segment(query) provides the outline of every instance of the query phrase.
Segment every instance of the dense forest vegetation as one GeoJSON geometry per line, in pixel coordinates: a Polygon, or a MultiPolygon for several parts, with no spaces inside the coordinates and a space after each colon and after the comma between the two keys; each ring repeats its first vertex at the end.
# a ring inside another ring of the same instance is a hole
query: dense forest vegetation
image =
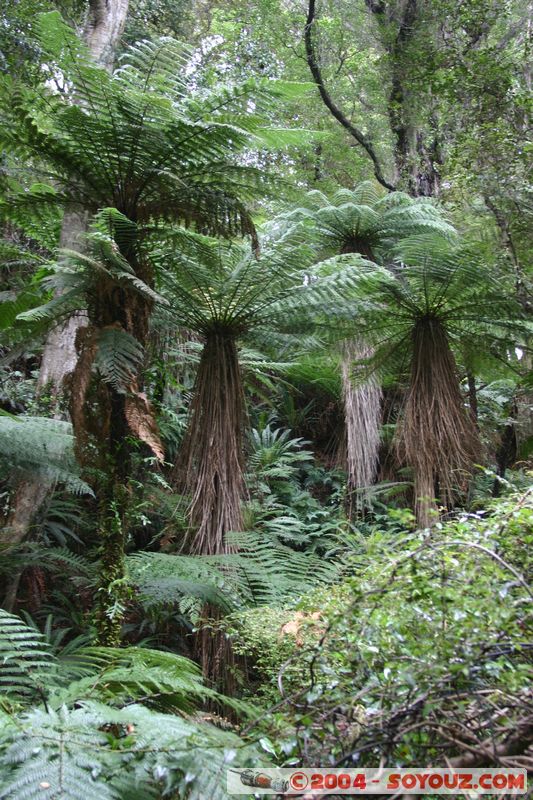
{"type": "Polygon", "coordinates": [[[9,800],[219,800],[225,797],[228,767],[533,767],[531,552],[533,537],[533,359],[530,155],[532,4],[517,0],[2,0],[0,22],[0,548],[0,797],[9,800]]]}

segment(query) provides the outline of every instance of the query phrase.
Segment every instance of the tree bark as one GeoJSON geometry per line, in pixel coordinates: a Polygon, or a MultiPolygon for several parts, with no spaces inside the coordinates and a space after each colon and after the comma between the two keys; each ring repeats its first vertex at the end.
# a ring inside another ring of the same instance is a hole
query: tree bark
{"type": "Polygon", "coordinates": [[[382,415],[382,390],[377,378],[373,376],[359,384],[355,383],[352,374],[354,364],[360,359],[367,358],[372,355],[372,350],[362,341],[348,340],[344,345],[342,363],[342,378],[346,433],[347,467],[348,472],[346,509],[350,520],[362,513],[369,504],[370,488],[375,482],[379,459],[380,432],[382,415]]]}
{"type": "Polygon", "coordinates": [[[39,479],[31,478],[20,481],[14,493],[12,501],[13,511],[8,516],[3,527],[0,531],[0,546],[14,546],[23,541],[38,510],[44,501],[49,491],[49,485],[39,479]]]}
{"type": "MultiPolygon", "coordinates": [[[[89,0],[86,21],[83,34],[90,53],[95,62],[110,71],[113,65],[114,55],[126,21],[129,0],[89,0]]],[[[42,357],[38,385],[40,392],[45,386],[55,398],[61,394],[63,379],[73,370],[77,360],[75,342],[77,330],[87,323],[84,314],[76,314],[69,318],[63,325],[53,329],[48,335],[42,357]]],[[[87,231],[89,219],[87,212],[66,208],[64,215],[59,244],[60,248],[79,249],[81,236],[87,231]]]]}
{"type": "Polygon", "coordinates": [[[128,10],[129,0],[89,0],[88,14],[84,32],[84,37],[93,59],[100,65],[109,70],[112,69],[119,40],[123,32],[128,10]]]}
{"type": "MultiPolygon", "coordinates": [[[[53,328],[48,334],[43,351],[37,385],[37,391],[39,395],[49,391],[56,402],[61,394],[63,381],[66,375],[72,372],[76,364],[77,357],[75,347],[76,331],[86,323],[86,315],[81,312],[70,316],[67,321],[53,328]]],[[[59,247],[63,249],[77,250],[81,245],[80,238],[87,229],[88,219],[88,212],[66,208],[64,214],[60,236],[59,247]]]]}
{"type": "Polygon", "coordinates": [[[367,7],[377,20],[382,33],[383,45],[390,58],[391,72],[391,86],[387,107],[390,125],[394,138],[394,155],[398,188],[408,192],[412,196],[438,196],[440,188],[440,178],[438,166],[440,162],[440,146],[435,115],[430,113],[427,122],[432,134],[421,130],[412,117],[409,82],[405,75],[406,51],[415,33],[420,11],[419,0],[407,0],[400,6],[382,1],[366,0],[367,7]],[[392,37],[391,30],[398,25],[396,34],[392,37]]]}

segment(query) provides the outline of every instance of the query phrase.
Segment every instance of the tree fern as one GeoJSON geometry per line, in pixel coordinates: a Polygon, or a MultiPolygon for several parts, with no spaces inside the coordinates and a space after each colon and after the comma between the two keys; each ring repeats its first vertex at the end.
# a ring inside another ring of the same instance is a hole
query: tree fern
{"type": "Polygon", "coordinates": [[[41,15],[38,22],[40,41],[48,64],[61,70],[69,90],[62,96],[41,93],[4,81],[5,96],[9,98],[11,111],[4,119],[3,143],[17,153],[29,152],[48,162],[47,175],[51,168],[61,201],[80,203],[87,209],[115,207],[129,218],[141,222],[163,217],[195,224],[215,234],[253,231],[253,223],[242,203],[266,187],[266,177],[253,167],[240,165],[225,156],[253,143],[256,134],[260,143],[263,114],[275,99],[295,92],[293,87],[281,83],[249,81],[238,87],[225,87],[211,95],[192,92],[186,76],[193,54],[186,46],[167,38],[154,42],[141,42],[129,48],[123,56],[122,65],[112,76],[92,65],[85,47],[56,13],[41,15]],[[254,99],[255,113],[249,113],[249,100],[254,99]],[[40,124],[44,114],[48,125],[40,124]]]}
{"type": "Polygon", "coordinates": [[[224,570],[224,564],[215,556],[209,557],[174,555],[159,553],[140,552],[127,557],[129,579],[139,590],[141,602],[147,607],[177,603],[179,609],[193,620],[197,619],[201,607],[206,603],[214,605],[225,611],[233,610],[242,602],[251,603],[253,599],[246,585],[239,586],[239,577],[231,568],[224,570]],[[191,598],[197,601],[191,604],[191,598]]]}
{"type": "MultiPolygon", "coordinates": [[[[248,336],[262,336],[265,342],[281,333],[293,335],[312,332],[318,321],[332,315],[350,281],[350,270],[342,272],[330,265],[330,274],[315,282],[309,282],[309,274],[316,260],[316,253],[301,228],[276,222],[262,230],[260,258],[255,257],[243,244],[229,244],[181,231],[170,230],[155,250],[154,257],[161,280],[161,291],[169,300],[168,319],[201,335],[204,344],[197,375],[189,425],[176,471],[176,483],[191,494],[190,519],[195,531],[189,545],[196,554],[209,555],[224,552],[228,547],[227,531],[242,529],[240,502],[244,494],[241,421],[244,417],[243,378],[237,342],[245,342],[248,336]]],[[[359,256],[343,257],[351,264],[364,262],[359,256]]]]}
{"type": "MultiPolygon", "coordinates": [[[[353,190],[341,189],[330,199],[318,191],[308,192],[305,207],[292,212],[289,216],[301,220],[319,240],[324,254],[339,253],[358,253],[372,261],[385,262],[391,247],[399,240],[417,233],[437,232],[443,236],[454,238],[455,233],[438,208],[428,200],[414,199],[401,192],[395,192],[382,196],[372,182],[363,182],[353,190]]],[[[370,355],[368,344],[357,335],[342,346],[342,364],[343,394],[346,428],[346,446],[349,496],[348,511],[361,510],[368,504],[371,496],[368,490],[377,475],[380,432],[382,391],[375,376],[370,376],[365,384],[353,380],[354,363],[370,355]]]]}
{"type": "Polygon", "coordinates": [[[121,649],[90,647],[76,650],[61,660],[62,677],[69,680],[66,688],[56,691],[50,699],[52,705],[71,704],[81,698],[92,699],[119,707],[135,700],[142,701],[148,706],[170,711],[191,712],[198,704],[216,695],[202,684],[200,670],[194,663],[173,653],[137,647],[129,647],[121,649]]]}
{"type": "MultiPolygon", "coordinates": [[[[60,75],[66,91],[53,93],[43,73],[43,85],[30,89],[4,77],[0,87],[5,102],[0,143],[16,157],[33,159],[55,188],[48,193],[51,205],[60,202],[72,209],[83,209],[90,217],[100,212],[99,229],[93,231],[90,254],[71,255],[73,270],[63,268],[47,285],[63,292],[21,319],[31,322],[52,321],[82,305],[87,309],[88,324],[78,338],[78,360],[70,380],[71,412],[79,460],[93,469],[94,487],[106,501],[99,525],[108,552],[102,556],[102,585],[109,587],[97,595],[104,607],[111,594],[110,583],[120,595],[116,572],[123,560],[126,493],[125,489],[131,469],[131,436],[143,442],[160,461],[165,458],[152,407],[140,387],[140,352],[147,342],[150,315],[155,302],[165,302],[154,292],[154,265],[143,245],[148,228],[165,220],[182,223],[204,233],[223,236],[248,235],[256,242],[255,227],[246,203],[267,189],[270,180],[247,159],[237,159],[240,152],[261,144],[266,110],[284,93],[284,86],[250,80],[240,87],[212,93],[193,90],[188,74],[193,66],[193,52],[169,38],[139,43],[125,51],[121,67],[111,75],[91,62],[87,50],[56,12],[40,16],[37,25],[46,68],[60,75]],[[99,397],[96,411],[89,398],[99,397]],[[107,333],[112,328],[126,335],[107,333]],[[112,521],[121,518],[120,527],[112,521]]],[[[119,641],[119,616],[101,607],[96,618],[106,644],[119,641]]],[[[35,204],[42,207],[43,191],[35,195],[35,204]]],[[[124,608],[124,596],[115,607],[124,608]]]]}
{"type": "MultiPolygon", "coordinates": [[[[180,603],[191,596],[199,601],[192,616],[193,622],[204,603],[211,603],[226,612],[245,606],[249,607],[265,604],[275,605],[284,602],[288,596],[297,596],[318,585],[335,581],[341,573],[338,565],[310,552],[296,550],[281,541],[278,534],[290,539],[288,526],[280,523],[280,529],[272,527],[268,536],[263,532],[235,532],[228,534],[229,548],[238,551],[214,556],[181,556],[158,553],[138,553],[128,558],[128,569],[131,582],[139,588],[141,603],[149,605],[180,603]]],[[[190,611],[191,607],[186,604],[180,608],[190,611]]]]}
{"type": "Polygon", "coordinates": [[[137,340],[125,331],[117,327],[109,327],[101,330],[98,339],[98,351],[94,364],[101,374],[104,380],[119,390],[124,391],[135,376],[143,359],[143,349],[137,340]]]}
{"type": "Polygon", "coordinates": [[[229,765],[247,766],[258,762],[258,757],[252,748],[247,748],[238,737],[207,724],[170,715],[156,713],[140,705],[132,705],[123,709],[115,709],[93,702],[85,702],[75,709],[62,708],[57,711],[37,709],[20,717],[15,724],[8,722],[2,726],[0,761],[3,767],[0,797],[6,800],[30,800],[44,797],[50,800],[81,800],[87,798],[98,800],[123,800],[128,797],[139,798],[181,796],[190,800],[226,800],[226,770],[229,765]]]}
{"type": "Polygon", "coordinates": [[[4,765],[0,796],[6,800],[28,800],[45,797],[49,800],[83,800],[118,800],[119,795],[101,774],[105,766],[120,768],[120,758],[113,755],[109,748],[109,736],[98,726],[104,723],[104,716],[85,709],[78,709],[69,711],[65,708],[57,711],[37,709],[20,718],[15,725],[11,724],[3,732],[3,747],[2,760],[4,765]]]}
{"type": "Polygon", "coordinates": [[[399,454],[414,469],[418,516],[420,524],[428,525],[437,479],[443,503],[452,504],[455,487],[464,485],[473,463],[482,454],[475,425],[465,409],[454,351],[460,354],[463,347],[497,353],[522,341],[528,325],[520,320],[520,311],[510,294],[504,290],[506,277],[493,272],[483,263],[475,249],[436,234],[426,234],[405,239],[394,247],[395,267],[393,271],[383,269],[362,275],[355,295],[366,300],[358,311],[359,329],[374,346],[374,355],[361,365],[361,376],[378,369],[407,379],[408,389],[396,439],[399,454]]]}

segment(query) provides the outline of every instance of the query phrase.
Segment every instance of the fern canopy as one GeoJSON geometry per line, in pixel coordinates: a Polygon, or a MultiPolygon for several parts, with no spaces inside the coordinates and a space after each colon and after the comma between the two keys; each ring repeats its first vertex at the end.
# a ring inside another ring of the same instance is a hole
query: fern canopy
{"type": "Polygon", "coordinates": [[[519,343],[527,333],[528,325],[508,287],[509,275],[489,269],[474,247],[435,234],[424,234],[407,238],[397,243],[392,252],[393,270],[380,269],[361,276],[354,296],[362,302],[356,313],[356,326],[375,346],[375,354],[370,363],[371,367],[387,370],[397,374],[402,365],[402,360],[412,347],[412,332],[418,322],[431,319],[439,320],[445,327],[451,342],[459,349],[467,345],[474,349],[483,348],[486,352],[489,341],[494,354],[519,343]]]}
{"type": "Polygon", "coordinates": [[[275,82],[250,80],[238,86],[224,86],[210,92],[192,89],[189,75],[194,63],[193,50],[167,37],[154,42],[141,42],[126,49],[119,68],[111,75],[93,64],[86,49],[56,11],[38,17],[39,40],[49,70],[59,73],[66,91],[53,94],[47,84],[32,90],[4,76],[1,87],[3,102],[1,145],[22,158],[33,157],[43,164],[41,189],[17,194],[9,198],[12,209],[24,204],[37,213],[51,205],[78,206],[93,213],[112,206],[134,222],[142,224],[155,219],[172,219],[216,235],[253,234],[255,228],[244,204],[258,193],[268,191],[268,180],[258,168],[240,163],[236,156],[246,148],[263,145],[264,113],[275,99],[293,95],[296,87],[275,82]],[[253,100],[254,113],[248,109],[253,100]]]}
{"type": "Polygon", "coordinates": [[[169,241],[155,248],[154,260],[161,282],[161,291],[170,306],[164,312],[170,319],[205,337],[219,333],[241,339],[250,334],[267,348],[270,337],[273,345],[279,344],[277,336],[285,334],[302,336],[328,324],[333,329],[337,318],[336,309],[354,283],[358,268],[369,268],[369,263],[355,254],[330,259],[317,265],[317,253],[301,225],[284,225],[281,219],[264,227],[259,236],[259,256],[253,255],[246,246],[238,243],[228,243],[178,230],[168,231],[169,241]],[[315,274],[320,275],[320,280],[313,279],[315,274]]]}
{"type": "Polygon", "coordinates": [[[392,192],[384,196],[376,190],[375,184],[369,181],[359,184],[354,190],[340,189],[330,198],[316,190],[309,192],[302,207],[290,213],[288,218],[302,220],[315,234],[325,252],[331,254],[356,252],[372,260],[383,261],[392,246],[401,239],[414,235],[426,233],[436,233],[454,239],[455,229],[446,221],[441,210],[429,199],[413,198],[402,192],[392,192]]]}

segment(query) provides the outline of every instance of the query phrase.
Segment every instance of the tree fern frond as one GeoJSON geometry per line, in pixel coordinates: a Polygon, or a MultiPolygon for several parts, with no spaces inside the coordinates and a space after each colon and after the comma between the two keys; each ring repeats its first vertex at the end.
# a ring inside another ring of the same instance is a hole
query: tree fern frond
{"type": "Polygon", "coordinates": [[[4,460],[12,469],[17,468],[22,471],[37,472],[41,471],[54,481],[63,482],[68,489],[77,493],[91,492],[90,488],[79,478],[79,467],[74,456],[72,427],[68,422],[41,417],[16,416],[18,417],[0,417],[0,460],[4,460]]]}
{"type": "Polygon", "coordinates": [[[100,330],[98,338],[98,349],[95,361],[95,365],[104,380],[120,391],[125,391],[132,382],[144,358],[144,350],[138,341],[124,330],[114,326],[110,326],[100,330]]]}
{"type": "Polygon", "coordinates": [[[119,648],[90,647],[77,650],[61,661],[62,676],[69,678],[68,686],[53,695],[49,702],[55,705],[71,704],[79,699],[92,699],[118,706],[140,700],[149,706],[173,711],[190,712],[203,701],[215,695],[202,682],[200,669],[193,662],[173,653],[139,647],[119,648]]]}
{"type": "Polygon", "coordinates": [[[118,800],[119,796],[102,773],[106,767],[119,768],[121,763],[120,756],[109,749],[109,739],[105,731],[99,728],[107,722],[104,717],[86,709],[68,710],[64,708],[57,711],[35,709],[19,719],[16,732],[9,728],[4,731],[1,759],[4,766],[0,797],[6,800],[31,800],[39,797],[54,800],[118,800]]]}
{"type": "Polygon", "coordinates": [[[194,611],[198,612],[201,604],[209,603],[229,612],[246,594],[246,587],[242,590],[238,585],[238,581],[231,571],[224,573],[219,562],[208,557],[184,556],[169,555],[161,553],[138,553],[127,558],[128,573],[133,584],[139,589],[143,602],[146,606],[179,602],[184,597],[194,597],[199,601],[194,611]]]}
{"type": "Polygon", "coordinates": [[[198,718],[186,719],[174,715],[158,713],[138,704],[116,709],[94,701],[84,701],[75,709],[61,708],[57,711],[33,710],[15,720],[0,718],[0,762],[2,769],[0,796],[4,800],[36,800],[43,797],[52,800],[121,800],[125,798],[148,798],[177,792],[191,800],[226,800],[225,774],[228,766],[254,766],[265,759],[234,734],[215,727],[198,718]]]}

